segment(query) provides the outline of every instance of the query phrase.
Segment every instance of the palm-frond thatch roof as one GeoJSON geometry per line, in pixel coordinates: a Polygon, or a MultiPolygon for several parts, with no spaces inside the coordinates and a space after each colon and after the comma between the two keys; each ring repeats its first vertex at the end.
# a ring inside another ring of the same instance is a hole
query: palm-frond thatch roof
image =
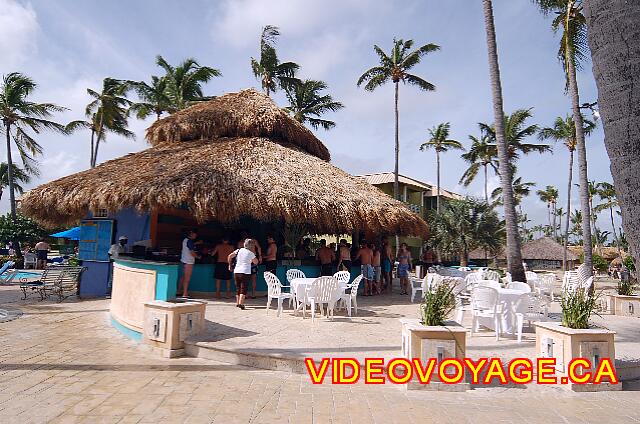
{"type": "MultiPolygon", "coordinates": [[[[426,232],[426,223],[400,202],[393,199],[359,178],[350,175],[326,161],[322,155],[309,154],[312,137],[302,142],[260,133],[256,128],[257,136],[245,136],[253,131],[242,127],[239,135],[209,139],[197,136],[177,142],[161,142],[145,150],[108,161],[92,169],[74,174],[37,187],[24,195],[21,204],[22,212],[46,224],[60,225],[85,217],[89,210],[105,209],[113,211],[131,207],[144,211],[156,208],[187,207],[199,221],[215,220],[230,224],[244,215],[263,221],[272,222],[280,220],[293,224],[303,224],[313,231],[328,233],[342,233],[360,229],[375,232],[423,236],[426,232]]],[[[235,104],[232,96],[260,98],[255,104],[273,103],[264,95],[252,90],[223,96],[207,103],[221,102],[235,104]]],[[[234,109],[227,120],[215,104],[209,108],[218,111],[208,130],[210,134],[218,134],[216,119],[226,122],[241,118],[234,109]]],[[[173,116],[157,122],[148,132],[154,135],[166,122],[179,123],[173,116]]],[[[297,128],[286,114],[280,127],[297,128]]],[[[206,110],[206,105],[198,105],[179,113],[206,110]]],[[[252,109],[246,113],[261,119],[260,114],[252,109]]],[[[190,127],[184,122],[177,126],[190,127]]]]}
{"type": "Polygon", "coordinates": [[[330,161],[329,150],[304,125],[293,119],[267,96],[251,88],[237,93],[230,93],[207,102],[203,102],[175,113],[156,122],[147,129],[146,137],[152,146],[156,146],[166,143],[173,143],[200,139],[213,140],[225,137],[262,137],[279,140],[297,147],[324,160],[330,161]]]}

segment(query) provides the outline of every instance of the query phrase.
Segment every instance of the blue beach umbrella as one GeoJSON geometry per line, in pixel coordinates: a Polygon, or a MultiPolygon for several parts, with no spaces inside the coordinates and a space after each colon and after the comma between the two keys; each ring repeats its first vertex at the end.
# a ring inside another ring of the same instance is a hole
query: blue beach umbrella
{"type": "Polygon", "coordinates": [[[79,240],[80,234],[80,227],[78,226],[79,227],[74,227],[67,230],[52,234],[50,234],[51,237],[62,238],[66,238],[72,240],[79,240]]]}

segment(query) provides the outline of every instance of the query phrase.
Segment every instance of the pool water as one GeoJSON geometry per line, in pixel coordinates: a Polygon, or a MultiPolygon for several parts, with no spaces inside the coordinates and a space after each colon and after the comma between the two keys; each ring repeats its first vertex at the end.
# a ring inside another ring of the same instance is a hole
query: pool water
{"type": "MultiPolygon", "coordinates": [[[[32,279],[39,279],[41,275],[41,273],[23,271],[19,271],[14,274],[14,280],[18,280],[27,279],[31,280],[32,279]]],[[[2,274],[3,278],[7,276],[7,272],[6,272],[2,274]]]]}

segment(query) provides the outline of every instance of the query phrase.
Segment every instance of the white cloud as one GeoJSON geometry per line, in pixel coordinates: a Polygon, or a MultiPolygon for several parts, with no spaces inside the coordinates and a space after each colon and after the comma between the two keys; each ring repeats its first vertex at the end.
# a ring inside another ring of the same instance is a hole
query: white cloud
{"type": "Polygon", "coordinates": [[[37,16],[30,3],[23,5],[13,0],[0,0],[0,53],[0,68],[4,72],[17,66],[23,63],[23,61],[36,52],[37,46],[37,38],[38,27],[37,16]]]}

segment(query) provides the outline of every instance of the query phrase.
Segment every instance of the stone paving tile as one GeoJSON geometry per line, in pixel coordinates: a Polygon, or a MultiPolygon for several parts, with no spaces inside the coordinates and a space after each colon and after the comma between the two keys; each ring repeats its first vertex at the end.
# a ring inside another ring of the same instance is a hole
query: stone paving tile
{"type": "Polygon", "coordinates": [[[162,359],[141,349],[108,326],[108,300],[54,303],[16,303],[17,295],[6,288],[0,288],[0,304],[8,303],[23,310],[24,316],[0,326],[0,423],[184,423],[330,423],[334,424],[385,423],[533,423],[621,423],[640,422],[640,382],[629,382],[623,392],[574,394],[557,388],[533,386],[522,388],[480,388],[464,393],[450,393],[423,391],[407,392],[396,386],[368,386],[361,383],[352,386],[312,385],[304,375],[246,368],[195,358],[162,359]]]}

